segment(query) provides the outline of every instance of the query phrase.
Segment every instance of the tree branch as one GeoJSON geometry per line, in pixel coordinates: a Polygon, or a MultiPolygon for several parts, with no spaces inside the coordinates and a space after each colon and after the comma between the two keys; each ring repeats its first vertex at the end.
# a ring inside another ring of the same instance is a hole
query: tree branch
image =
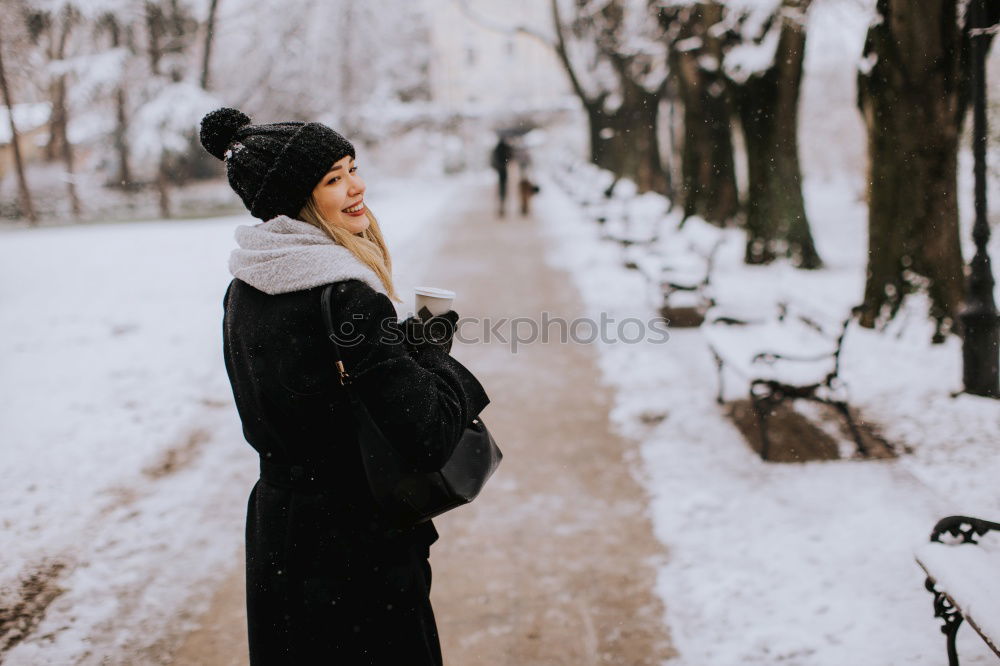
{"type": "Polygon", "coordinates": [[[585,106],[590,106],[596,102],[589,97],[578,78],[568,55],[563,32],[563,27],[558,7],[558,0],[551,0],[551,5],[553,16],[553,23],[556,36],[556,41],[553,47],[570,79],[572,87],[585,106]]]}
{"type": "Polygon", "coordinates": [[[521,24],[510,26],[501,23],[479,14],[469,6],[468,0],[454,0],[465,16],[477,24],[486,29],[508,35],[521,34],[533,38],[549,48],[555,48],[555,45],[550,38],[543,33],[529,26],[521,24]]]}

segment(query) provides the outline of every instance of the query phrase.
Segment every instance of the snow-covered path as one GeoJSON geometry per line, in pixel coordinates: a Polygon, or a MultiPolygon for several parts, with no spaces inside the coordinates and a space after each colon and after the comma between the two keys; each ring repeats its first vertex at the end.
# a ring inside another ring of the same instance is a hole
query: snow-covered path
{"type": "Polygon", "coordinates": [[[539,216],[522,217],[514,213],[500,221],[493,216],[494,177],[477,184],[454,209],[462,221],[442,247],[430,276],[432,283],[458,290],[456,309],[464,319],[454,354],[481,378],[493,401],[483,414],[505,454],[504,463],[475,503],[437,519],[441,540],[430,551],[436,579],[432,593],[446,663],[464,666],[596,666],[600,665],[655,666],[673,654],[669,631],[662,623],[662,603],[655,594],[656,571],[666,552],[654,537],[647,510],[648,496],[631,472],[639,457],[636,443],[611,432],[609,412],[616,396],[599,379],[596,348],[584,341],[564,338],[564,324],[583,318],[581,299],[564,272],[547,265],[539,216]]]}
{"type": "MultiPolygon", "coordinates": [[[[512,342],[512,334],[526,336],[528,322],[513,323],[517,317],[539,320],[543,313],[569,321],[581,316],[579,295],[565,283],[568,276],[545,265],[537,219],[512,216],[501,222],[492,218],[492,179],[475,180],[449,207],[448,232],[426,275],[427,283],[457,289],[456,309],[464,319],[453,353],[482,380],[493,401],[483,414],[506,456],[500,469],[475,503],[434,520],[442,538],[430,549],[433,578],[432,597],[446,663],[467,666],[658,664],[672,653],[660,603],[655,594],[656,563],[663,560],[662,547],[655,540],[646,510],[647,497],[630,471],[639,458],[635,443],[609,433],[608,411],[614,395],[599,383],[593,346],[560,341],[553,325],[550,342],[512,342]]],[[[176,655],[180,664],[245,665],[245,656],[231,648],[241,638],[243,597],[239,580],[231,579],[220,590],[201,628],[192,634],[176,655]]]]}
{"type": "MultiPolygon", "coordinates": [[[[10,665],[65,664],[165,663],[177,637],[183,635],[206,607],[221,572],[229,571],[239,556],[247,495],[256,475],[256,457],[244,441],[221,358],[221,298],[230,279],[226,266],[236,225],[255,222],[248,217],[23,230],[4,233],[0,249],[0,320],[5,342],[0,358],[0,522],[4,533],[0,559],[0,608],[18,620],[0,625],[0,656],[10,665]]],[[[401,274],[411,275],[433,248],[436,235],[424,233],[461,181],[437,183],[384,182],[367,196],[382,219],[401,274]]]]}

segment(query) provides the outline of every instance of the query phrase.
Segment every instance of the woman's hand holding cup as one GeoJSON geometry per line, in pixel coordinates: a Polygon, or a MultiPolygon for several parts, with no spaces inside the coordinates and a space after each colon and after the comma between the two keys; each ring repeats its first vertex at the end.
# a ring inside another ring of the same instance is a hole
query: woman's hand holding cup
{"type": "Polygon", "coordinates": [[[417,311],[415,316],[407,318],[403,323],[407,346],[411,349],[418,350],[428,345],[443,349],[446,353],[450,352],[459,316],[451,307],[455,295],[452,291],[428,287],[417,287],[415,303],[417,311]]]}
{"type": "Polygon", "coordinates": [[[415,312],[421,317],[421,311],[425,308],[429,311],[431,316],[435,316],[442,315],[451,310],[452,303],[456,295],[454,291],[431,287],[415,287],[415,312]]]}

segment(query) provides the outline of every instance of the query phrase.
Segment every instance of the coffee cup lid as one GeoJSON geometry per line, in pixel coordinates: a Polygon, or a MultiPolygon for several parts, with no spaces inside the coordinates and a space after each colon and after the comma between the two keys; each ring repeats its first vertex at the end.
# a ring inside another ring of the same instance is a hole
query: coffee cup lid
{"type": "Polygon", "coordinates": [[[415,293],[426,296],[441,298],[455,298],[455,292],[449,290],[431,287],[415,287],[415,293]]]}

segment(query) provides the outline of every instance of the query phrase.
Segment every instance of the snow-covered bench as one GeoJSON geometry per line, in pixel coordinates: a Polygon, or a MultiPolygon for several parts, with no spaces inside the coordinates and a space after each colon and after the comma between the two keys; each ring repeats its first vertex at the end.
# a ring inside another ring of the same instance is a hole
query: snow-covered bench
{"type": "Polygon", "coordinates": [[[638,189],[634,182],[626,178],[621,178],[612,176],[613,180],[602,192],[602,196],[594,200],[589,206],[589,214],[593,220],[602,226],[602,238],[608,238],[608,230],[614,226],[627,225],[630,218],[630,214],[633,203],[637,195],[638,189]]]}
{"type": "Polygon", "coordinates": [[[956,647],[956,634],[963,620],[967,621],[995,654],[1000,658],[1000,568],[1000,524],[963,516],[950,516],[939,521],[931,533],[930,542],[919,548],[915,554],[916,560],[927,576],[925,586],[934,596],[934,614],[943,620],[942,632],[946,635],[946,647],[950,666],[957,666],[959,662],[956,647]]]}
{"type": "Polygon", "coordinates": [[[806,399],[834,407],[846,421],[860,454],[867,455],[867,447],[851,415],[845,383],[839,377],[841,353],[847,330],[854,319],[854,314],[841,319],[785,302],[778,304],[777,311],[770,315],[751,315],[728,313],[714,307],[708,314],[702,328],[718,368],[718,387],[717,402],[724,403],[724,379],[727,369],[749,383],[749,396],[759,428],[762,446],[761,457],[767,460],[769,447],[768,415],[785,400],[806,399]]]}
{"type": "Polygon", "coordinates": [[[586,209],[596,209],[600,215],[606,200],[611,198],[618,179],[611,172],[581,160],[569,163],[564,167],[555,171],[555,180],[577,204],[586,209]]]}
{"type": "Polygon", "coordinates": [[[714,304],[710,289],[716,254],[724,239],[723,230],[696,217],[689,217],[671,232],[660,236],[655,244],[636,249],[626,256],[626,265],[633,263],[643,274],[661,315],[674,327],[699,326],[704,320],[706,311],[714,304]]]}
{"type": "Polygon", "coordinates": [[[648,192],[632,196],[610,218],[606,218],[602,228],[601,239],[618,243],[622,247],[624,267],[628,269],[639,269],[639,258],[648,252],[650,246],[659,240],[661,229],[666,223],[670,204],[668,200],[658,193],[648,192]]]}
{"type": "Polygon", "coordinates": [[[602,226],[601,237],[606,240],[616,240],[626,245],[636,242],[647,242],[655,240],[655,234],[650,238],[638,230],[651,215],[658,221],[663,217],[669,208],[669,202],[661,195],[653,193],[638,195],[638,188],[632,180],[617,176],[612,172],[585,161],[570,161],[555,169],[553,175],[556,182],[585,212],[595,222],[602,226]]]}

